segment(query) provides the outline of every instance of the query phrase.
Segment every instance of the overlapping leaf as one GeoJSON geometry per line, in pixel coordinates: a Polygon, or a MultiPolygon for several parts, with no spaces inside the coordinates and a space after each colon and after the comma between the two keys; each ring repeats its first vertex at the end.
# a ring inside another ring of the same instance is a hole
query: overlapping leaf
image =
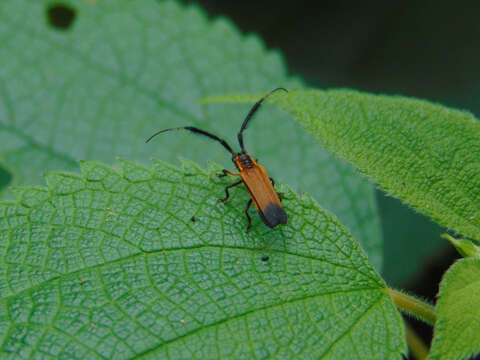
{"type": "MultiPolygon", "coordinates": [[[[480,139],[480,124],[471,113],[451,109],[424,101],[402,97],[376,96],[349,90],[294,90],[280,96],[275,96],[272,100],[291,113],[300,124],[317,137],[325,147],[338,156],[346,159],[391,195],[402,200],[419,211],[431,217],[440,224],[468,237],[480,239],[480,139]]],[[[210,99],[210,101],[252,101],[257,97],[247,96],[227,96],[210,99]]]]}
{"type": "Polygon", "coordinates": [[[447,272],[441,284],[438,301],[436,307],[438,318],[434,331],[434,336],[429,359],[447,359],[449,360],[470,358],[476,354],[480,353],[480,260],[476,259],[463,259],[454,264],[447,272]]]}
{"type": "Polygon", "coordinates": [[[284,205],[290,217],[288,225],[269,230],[255,215],[251,233],[244,233],[246,221],[242,211],[249,194],[243,189],[233,189],[231,202],[225,205],[216,201],[227,181],[218,179],[211,170],[207,173],[188,162],[181,171],[156,160],[154,170],[122,160],[119,173],[101,163],[83,162],[82,176],[60,172],[48,174],[48,188],[30,187],[15,189],[18,201],[1,203],[0,242],[0,306],[1,352],[20,358],[38,357],[99,358],[130,358],[141,355],[152,358],[224,358],[309,357],[335,359],[351,356],[373,359],[400,358],[405,348],[401,318],[383,290],[385,286],[354,239],[336,219],[323,210],[309,197],[298,198],[289,188],[284,187],[284,205]]]}
{"type": "MultiPolygon", "coordinates": [[[[182,7],[171,1],[120,2],[111,0],[94,1],[70,0],[61,2],[16,0],[0,1],[0,38],[2,45],[0,60],[0,151],[3,165],[12,172],[14,184],[38,184],[45,170],[75,169],[78,160],[92,159],[110,163],[118,156],[147,163],[152,155],[172,162],[180,155],[204,164],[210,159],[230,167],[229,156],[222,148],[203,139],[193,139],[187,135],[166,136],[147,146],[143,141],[157,129],[188,124],[202,127],[232,141],[249,106],[200,105],[197,100],[202,97],[235,92],[264,92],[278,86],[298,86],[299,81],[288,78],[282,57],[277,52],[267,51],[255,36],[243,36],[225,19],[209,21],[196,6],[182,7]],[[49,5],[61,3],[71,7],[76,15],[70,29],[59,31],[50,26],[46,16],[49,5]]],[[[266,107],[261,110],[245,137],[247,147],[267,168],[273,177],[311,194],[323,205],[335,213],[351,230],[360,241],[377,267],[381,267],[382,245],[372,187],[358,177],[354,170],[334,159],[316,145],[312,137],[280,111],[266,107]]]]}

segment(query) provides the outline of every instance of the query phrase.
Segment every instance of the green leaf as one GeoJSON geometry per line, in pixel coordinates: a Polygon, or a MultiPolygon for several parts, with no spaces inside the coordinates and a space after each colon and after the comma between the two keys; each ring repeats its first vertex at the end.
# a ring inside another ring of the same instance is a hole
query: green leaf
{"type": "Polygon", "coordinates": [[[480,353],[480,259],[463,259],[458,261],[448,270],[443,279],[440,286],[439,297],[436,307],[438,318],[434,330],[434,336],[429,359],[446,359],[450,360],[459,359],[467,359],[476,354],[480,353]]]}
{"type": "MultiPolygon", "coordinates": [[[[180,155],[194,160],[203,165],[212,160],[231,168],[230,156],[218,145],[186,134],[166,135],[147,145],[143,141],[158,129],[184,125],[194,125],[224,137],[232,143],[249,106],[239,105],[202,105],[196,101],[202,97],[235,92],[266,92],[277,86],[293,87],[302,85],[300,81],[289,77],[282,56],[275,51],[266,51],[262,42],[255,36],[244,36],[226,19],[209,21],[197,6],[184,7],[170,1],[65,1],[75,12],[75,18],[68,30],[53,29],[45,16],[52,1],[2,0],[0,4],[0,36],[3,54],[0,58],[0,152],[4,165],[14,175],[13,184],[37,184],[45,170],[76,170],[78,160],[86,159],[112,163],[117,156],[147,163],[153,155],[171,162],[180,155]]],[[[355,170],[335,159],[316,144],[313,138],[281,111],[267,106],[261,110],[245,135],[246,146],[253,156],[258,157],[275,179],[291,184],[297,191],[309,193],[341,219],[359,240],[378,269],[382,266],[382,243],[373,187],[358,176],[355,170]]]]}
{"type": "MultiPolygon", "coordinates": [[[[290,112],[298,122],[314,135],[332,153],[347,160],[389,194],[404,201],[415,209],[431,217],[440,224],[448,227],[467,237],[480,239],[480,198],[478,190],[480,183],[480,124],[471,113],[451,109],[424,101],[396,96],[371,95],[350,90],[293,90],[286,94],[276,95],[270,100],[290,112]]],[[[208,101],[253,101],[257,96],[229,96],[213,98],[208,101]]]]}
{"type": "Polygon", "coordinates": [[[120,161],[119,172],[97,162],[82,162],[82,175],[56,172],[47,175],[48,188],[22,187],[14,189],[18,200],[0,203],[0,273],[0,328],[2,353],[22,358],[48,357],[89,358],[130,358],[141,355],[151,358],[239,358],[294,357],[336,359],[355,354],[360,358],[400,358],[406,349],[401,318],[384,289],[385,285],[373,268],[357,243],[335,217],[323,210],[308,196],[299,197],[284,185],[284,207],[289,215],[289,224],[269,230],[255,215],[251,232],[245,233],[244,206],[249,196],[245,188],[232,188],[232,201],[224,205],[216,201],[229,181],[215,176],[220,167],[205,172],[189,161],[181,170],[155,160],[153,170],[128,161],[120,161]]]}

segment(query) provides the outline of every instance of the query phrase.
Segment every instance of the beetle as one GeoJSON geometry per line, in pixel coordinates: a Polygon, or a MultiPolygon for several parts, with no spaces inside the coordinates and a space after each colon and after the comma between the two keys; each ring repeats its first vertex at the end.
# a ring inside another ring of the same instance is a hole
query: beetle
{"type": "Polygon", "coordinates": [[[210,133],[195,127],[189,126],[164,129],[155,133],[146,140],[146,143],[158,135],[173,130],[187,130],[196,134],[203,135],[217,141],[232,154],[232,160],[239,172],[237,173],[224,169],[216,176],[223,177],[230,175],[239,177],[241,179],[229,185],[225,188],[225,198],[217,200],[220,202],[226,203],[230,195],[228,190],[243,183],[246,187],[251,197],[246,206],[245,213],[248,221],[247,232],[251,229],[251,219],[248,213],[250,207],[253,202],[261,219],[268,227],[273,228],[281,224],[286,224],[288,216],[282,206],[280,194],[275,191],[273,179],[269,177],[264,167],[258,164],[245,149],[243,141],[243,131],[246,129],[249,122],[264,100],[273,93],[280,90],[288,92],[285,88],[280,87],[272,90],[255,103],[248,113],[243,122],[237,136],[241,151],[236,153],[226,141],[210,133]]]}

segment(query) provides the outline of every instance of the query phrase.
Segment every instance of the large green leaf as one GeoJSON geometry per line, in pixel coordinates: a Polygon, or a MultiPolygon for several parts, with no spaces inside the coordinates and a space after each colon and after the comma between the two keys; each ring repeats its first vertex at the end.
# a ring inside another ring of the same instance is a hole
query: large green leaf
{"type": "Polygon", "coordinates": [[[480,259],[464,259],[455,263],[447,272],[440,286],[439,297],[436,307],[438,319],[435,325],[433,342],[429,359],[446,359],[450,360],[459,359],[467,359],[476,354],[480,353],[480,259]]]}
{"type": "MultiPolygon", "coordinates": [[[[480,240],[480,162],[480,124],[471,113],[451,109],[424,101],[396,96],[371,95],[350,90],[334,90],[326,91],[297,89],[285,94],[275,95],[270,99],[290,112],[298,122],[318,138],[321,143],[334,154],[347,160],[391,195],[402,200],[416,209],[432,218],[440,224],[468,237],[480,240]]],[[[253,101],[257,95],[213,97],[208,102],[223,101],[253,101]]]]}
{"type": "MultiPolygon", "coordinates": [[[[180,154],[204,165],[210,159],[231,167],[228,154],[216,144],[180,134],[166,136],[147,146],[143,141],[157,129],[187,124],[200,126],[232,141],[249,107],[242,105],[202,105],[196,102],[202,97],[235,92],[264,92],[281,85],[286,87],[299,86],[301,81],[288,78],[282,57],[276,52],[266,51],[256,36],[243,36],[226,20],[209,21],[196,6],[182,7],[173,2],[135,1],[63,1],[77,13],[70,29],[60,31],[51,27],[46,19],[46,9],[53,1],[1,0],[0,5],[0,35],[2,50],[0,57],[0,153],[4,164],[13,174],[15,184],[38,184],[42,174],[49,169],[76,169],[76,160],[93,159],[111,163],[119,156],[147,163],[152,155],[171,161],[180,154]]],[[[307,191],[342,220],[359,240],[377,267],[381,268],[382,248],[378,216],[372,186],[360,178],[352,168],[338,161],[316,145],[312,137],[280,111],[265,107],[246,134],[247,148],[266,165],[272,177],[291,184],[298,191],[307,191]]]]}
{"type": "Polygon", "coordinates": [[[335,217],[324,211],[308,196],[299,198],[287,187],[280,188],[284,193],[284,205],[289,216],[289,225],[269,229],[255,215],[251,232],[245,234],[246,219],[242,211],[249,196],[245,188],[232,190],[232,201],[224,205],[216,201],[229,181],[217,179],[214,169],[205,172],[189,161],[181,171],[156,160],[154,170],[121,160],[119,173],[101,163],[87,162],[82,163],[82,176],[59,172],[47,175],[48,188],[22,187],[15,190],[18,200],[0,203],[0,290],[0,316],[1,352],[19,358],[59,357],[78,358],[131,358],[139,354],[152,358],[312,358],[337,359],[352,356],[371,359],[399,358],[406,349],[401,318],[384,289],[385,285],[373,268],[357,243],[335,217]]]}

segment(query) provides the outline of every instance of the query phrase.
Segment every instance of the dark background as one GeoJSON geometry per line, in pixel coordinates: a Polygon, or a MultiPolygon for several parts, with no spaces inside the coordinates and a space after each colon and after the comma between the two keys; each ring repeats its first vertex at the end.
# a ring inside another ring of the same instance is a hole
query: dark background
{"type": "MultiPolygon", "coordinates": [[[[297,1],[230,1],[208,0],[187,1],[183,3],[197,3],[206,10],[210,17],[224,16],[232,20],[243,33],[256,33],[263,39],[269,49],[277,49],[284,54],[290,74],[302,77],[307,85],[320,88],[345,87],[376,93],[399,94],[421,98],[453,107],[469,110],[475,114],[480,113],[480,102],[477,92],[480,87],[480,72],[477,65],[480,52],[480,3],[476,1],[411,1],[393,2],[377,1],[363,2],[297,1]]],[[[382,219],[382,229],[386,244],[385,253],[384,275],[389,284],[401,287],[434,302],[442,274],[458,256],[454,248],[439,237],[443,230],[421,215],[415,213],[395,199],[388,198],[378,191],[377,197],[382,219]],[[421,266],[406,279],[397,276],[399,269],[395,266],[406,267],[395,262],[397,255],[402,252],[408,256],[408,252],[421,253],[423,260],[421,266]]],[[[409,320],[428,345],[431,338],[431,327],[409,320]]]]}

